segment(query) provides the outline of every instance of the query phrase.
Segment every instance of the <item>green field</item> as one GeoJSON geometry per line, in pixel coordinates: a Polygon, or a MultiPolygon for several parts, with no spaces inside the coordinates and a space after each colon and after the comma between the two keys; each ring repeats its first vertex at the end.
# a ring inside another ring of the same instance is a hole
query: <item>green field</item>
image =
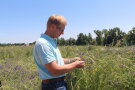
{"type": "MultiPolygon", "coordinates": [[[[125,47],[112,47],[92,46],[61,46],[59,48],[61,52],[63,57],[74,57],[79,56],[85,59],[86,60],[86,64],[85,68],[81,69],[77,69],[73,70],[67,74],[66,80],[67,80],[69,88],[69,90],[135,90],[135,46],[125,47]]],[[[32,50],[34,46],[9,46],[7,47],[0,47],[0,90],[40,90],[40,83],[41,81],[38,76],[37,69],[34,63],[32,50]]]]}

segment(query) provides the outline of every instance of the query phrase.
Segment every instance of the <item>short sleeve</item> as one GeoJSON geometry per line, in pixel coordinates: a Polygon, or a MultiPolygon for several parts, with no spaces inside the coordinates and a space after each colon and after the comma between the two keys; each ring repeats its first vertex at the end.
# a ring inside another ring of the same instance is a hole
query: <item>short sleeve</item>
{"type": "Polygon", "coordinates": [[[55,60],[56,60],[56,59],[53,53],[53,49],[51,49],[51,47],[47,44],[40,44],[36,45],[36,50],[39,58],[43,64],[47,64],[55,60]]]}

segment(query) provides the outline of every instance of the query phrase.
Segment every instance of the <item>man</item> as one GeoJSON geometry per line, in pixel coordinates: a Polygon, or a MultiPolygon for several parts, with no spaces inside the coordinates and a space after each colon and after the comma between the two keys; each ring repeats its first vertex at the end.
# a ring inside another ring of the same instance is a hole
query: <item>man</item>
{"type": "Polygon", "coordinates": [[[63,16],[59,15],[53,15],[49,17],[47,24],[47,28],[44,34],[41,34],[40,38],[36,41],[34,48],[34,59],[39,71],[40,78],[42,79],[42,90],[66,90],[67,85],[65,79],[64,81],[65,74],[71,70],[77,68],[81,68],[85,66],[84,61],[80,60],[82,59],[78,57],[76,57],[72,59],[62,58],[61,54],[58,48],[56,39],[54,39],[58,37],[65,32],[64,31],[64,30],[67,23],[65,18],[63,16]],[[69,64],[64,64],[67,63],[69,64]]]}

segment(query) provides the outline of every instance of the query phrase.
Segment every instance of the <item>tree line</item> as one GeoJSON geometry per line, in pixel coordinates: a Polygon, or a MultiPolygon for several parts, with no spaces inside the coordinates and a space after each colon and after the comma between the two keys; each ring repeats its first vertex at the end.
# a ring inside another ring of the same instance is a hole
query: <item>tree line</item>
{"type": "Polygon", "coordinates": [[[119,27],[114,27],[116,28],[108,29],[98,30],[94,30],[95,35],[96,33],[96,38],[92,38],[92,37],[91,33],[88,33],[88,35],[81,33],[78,35],[77,34],[77,39],[71,38],[70,38],[66,40],[63,38],[58,38],[57,40],[59,45],[96,45],[111,46],[126,46],[135,45],[135,27],[132,28],[132,30],[128,31],[128,33],[123,32],[119,27]]]}
{"type": "MultiPolygon", "coordinates": [[[[63,46],[64,44],[64,46],[69,45],[95,45],[110,46],[126,46],[135,45],[135,27],[132,28],[132,30],[128,31],[128,33],[123,32],[119,27],[114,27],[116,28],[108,29],[98,30],[94,30],[95,35],[96,33],[96,38],[92,38],[92,37],[91,33],[86,34],[88,35],[81,33],[78,35],[77,34],[77,39],[71,38],[68,39],[60,38],[57,39],[59,45],[63,46]]],[[[33,43],[27,43],[29,44],[21,43],[8,43],[4,44],[0,43],[0,46],[22,46],[33,45],[35,44],[35,40],[33,43]]]]}
{"type": "Polygon", "coordinates": [[[34,42],[32,43],[26,43],[28,44],[24,43],[0,43],[0,46],[25,46],[34,45],[36,43],[34,42]]]}

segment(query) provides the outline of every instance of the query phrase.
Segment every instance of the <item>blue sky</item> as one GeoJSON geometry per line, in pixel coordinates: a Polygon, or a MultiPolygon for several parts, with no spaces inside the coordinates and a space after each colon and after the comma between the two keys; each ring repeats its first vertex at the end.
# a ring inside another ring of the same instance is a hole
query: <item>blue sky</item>
{"type": "Polygon", "coordinates": [[[40,35],[40,34],[45,32],[46,28],[46,23],[48,19],[49,16],[53,14],[59,14],[63,16],[67,19],[68,23],[68,24],[65,29],[64,35],[60,36],[65,38],[66,39],[71,37],[76,38],[79,33],[83,33],[86,34],[91,33],[94,38],[95,36],[93,30],[97,30],[108,29],[116,27],[118,27],[123,31],[127,33],[130,30],[135,26],[135,0],[0,0],[0,43],[27,43],[34,42],[40,35]]]}

